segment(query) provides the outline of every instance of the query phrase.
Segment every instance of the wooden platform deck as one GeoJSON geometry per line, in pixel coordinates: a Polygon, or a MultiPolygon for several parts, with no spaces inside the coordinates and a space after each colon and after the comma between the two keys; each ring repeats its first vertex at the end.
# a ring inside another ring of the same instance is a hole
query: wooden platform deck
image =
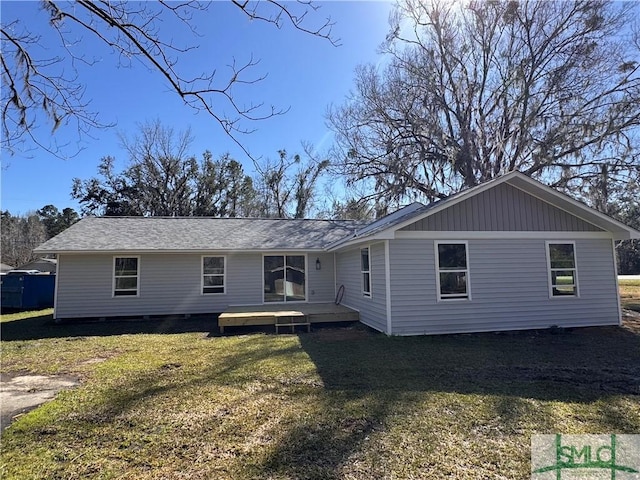
{"type": "Polygon", "coordinates": [[[332,303],[290,303],[288,304],[269,304],[246,306],[231,306],[218,317],[218,325],[222,333],[225,327],[234,326],[274,325],[277,333],[280,327],[293,327],[301,325],[309,328],[312,323],[339,322],[351,322],[359,320],[359,313],[350,308],[332,303]]]}

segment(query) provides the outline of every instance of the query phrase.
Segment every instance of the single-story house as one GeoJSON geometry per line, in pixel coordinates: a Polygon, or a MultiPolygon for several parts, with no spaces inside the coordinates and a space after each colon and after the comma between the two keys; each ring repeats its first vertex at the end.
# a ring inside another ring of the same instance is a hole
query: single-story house
{"type": "Polygon", "coordinates": [[[516,171],[427,206],[415,203],[370,223],[352,221],[219,218],[85,218],[36,249],[41,254],[57,254],[58,264],[55,304],[56,319],[221,312],[232,306],[280,305],[293,308],[297,304],[328,303],[338,299],[345,306],[358,311],[362,323],[390,335],[435,334],[583,326],[618,325],[621,319],[613,241],[640,237],[639,232],[516,171]]]}

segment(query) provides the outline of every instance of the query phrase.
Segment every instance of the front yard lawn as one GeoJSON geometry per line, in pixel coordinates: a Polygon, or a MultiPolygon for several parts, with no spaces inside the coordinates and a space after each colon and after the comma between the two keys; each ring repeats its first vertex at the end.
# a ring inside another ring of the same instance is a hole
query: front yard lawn
{"type": "Polygon", "coordinates": [[[257,332],[220,337],[204,328],[180,334],[136,333],[136,323],[113,326],[103,324],[58,326],[43,324],[49,312],[18,318],[3,316],[2,373],[65,374],[81,378],[81,387],[61,392],[56,399],[21,417],[3,433],[0,478],[253,479],[443,479],[530,479],[530,436],[534,433],[640,433],[640,325],[631,321],[624,327],[428,337],[387,337],[360,326],[338,329],[318,329],[309,334],[279,336],[257,332]]]}

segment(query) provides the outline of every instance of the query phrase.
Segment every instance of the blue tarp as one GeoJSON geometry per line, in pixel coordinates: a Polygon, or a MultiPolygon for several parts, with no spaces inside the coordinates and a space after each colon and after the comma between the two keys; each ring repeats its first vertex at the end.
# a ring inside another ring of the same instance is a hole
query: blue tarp
{"type": "Polygon", "coordinates": [[[1,307],[4,309],[18,309],[22,310],[37,309],[53,307],[54,303],[55,279],[55,275],[1,275],[1,307]]]}

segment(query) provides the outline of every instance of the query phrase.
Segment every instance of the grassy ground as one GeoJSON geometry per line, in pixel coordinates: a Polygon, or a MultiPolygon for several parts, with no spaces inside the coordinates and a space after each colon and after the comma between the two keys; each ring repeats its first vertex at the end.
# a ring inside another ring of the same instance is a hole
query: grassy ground
{"type": "Polygon", "coordinates": [[[620,287],[621,303],[624,308],[630,309],[635,311],[640,312],[640,280],[620,280],[620,287]]]}
{"type": "Polygon", "coordinates": [[[530,479],[530,436],[534,433],[637,433],[640,429],[640,322],[614,327],[557,331],[400,338],[375,334],[360,326],[347,329],[319,329],[309,334],[275,336],[255,331],[238,330],[236,335],[221,338],[202,320],[57,326],[47,323],[51,317],[48,311],[2,318],[2,373],[24,372],[75,375],[83,381],[80,387],[60,393],[56,399],[22,417],[2,434],[1,479],[55,478],[196,479],[402,479],[479,479],[530,479]]]}

